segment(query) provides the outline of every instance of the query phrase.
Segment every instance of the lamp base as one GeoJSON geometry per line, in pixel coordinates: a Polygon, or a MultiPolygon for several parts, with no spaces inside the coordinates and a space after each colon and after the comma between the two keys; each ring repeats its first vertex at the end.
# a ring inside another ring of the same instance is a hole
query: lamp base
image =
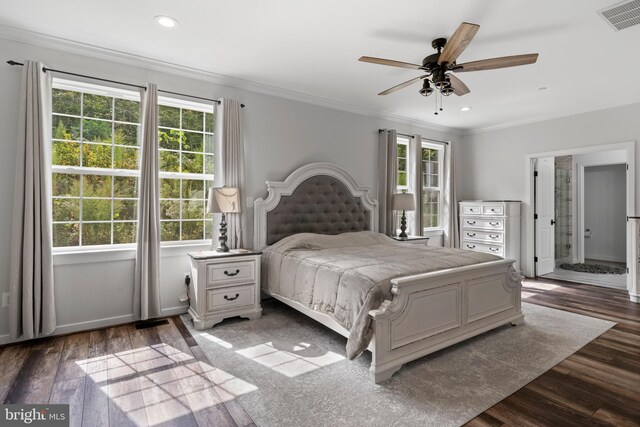
{"type": "Polygon", "coordinates": [[[402,212],[401,222],[401,226],[400,228],[401,232],[398,237],[402,240],[407,240],[408,236],[406,233],[406,212],[404,209],[402,212]]]}
{"type": "Polygon", "coordinates": [[[219,230],[220,234],[219,239],[218,237],[219,243],[217,249],[216,247],[216,252],[223,252],[221,253],[228,252],[230,250],[226,244],[227,240],[226,232],[227,232],[226,226],[227,226],[225,213],[222,213],[222,216],[219,230]]]}

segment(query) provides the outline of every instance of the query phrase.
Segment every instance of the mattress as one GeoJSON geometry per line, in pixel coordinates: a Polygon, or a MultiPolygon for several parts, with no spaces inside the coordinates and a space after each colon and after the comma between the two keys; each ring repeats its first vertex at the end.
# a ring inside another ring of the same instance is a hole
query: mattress
{"type": "Polygon", "coordinates": [[[350,332],[347,343],[347,356],[351,359],[363,352],[367,347],[373,335],[371,319],[368,312],[379,307],[384,300],[392,298],[390,281],[394,278],[493,261],[501,259],[494,255],[456,249],[402,243],[375,232],[364,231],[331,235],[301,233],[286,237],[266,249],[263,254],[262,269],[262,286],[268,293],[278,295],[297,302],[311,309],[328,315],[350,332]]]}

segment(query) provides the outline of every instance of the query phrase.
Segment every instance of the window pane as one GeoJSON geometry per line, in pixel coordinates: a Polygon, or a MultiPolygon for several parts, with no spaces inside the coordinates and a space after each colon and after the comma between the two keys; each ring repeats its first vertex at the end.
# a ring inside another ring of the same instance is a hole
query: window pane
{"type": "Polygon", "coordinates": [[[180,141],[182,132],[178,130],[172,129],[167,129],[159,128],[159,144],[160,148],[175,150],[180,150],[180,141]]]}
{"type": "Polygon", "coordinates": [[[72,174],[52,173],[52,196],[80,196],[80,175],[72,174]]]}
{"type": "Polygon", "coordinates": [[[160,219],[180,219],[180,200],[160,200],[160,219]]]}
{"type": "Polygon", "coordinates": [[[53,207],[52,211],[53,221],[78,221],[79,217],[80,199],[78,198],[60,198],[62,199],[55,198],[53,201],[53,207]]]}
{"type": "Polygon", "coordinates": [[[406,186],[407,184],[407,176],[406,172],[400,172],[399,170],[398,174],[398,178],[397,185],[400,186],[406,186]]]}
{"type": "Polygon", "coordinates": [[[113,238],[113,244],[119,244],[136,243],[136,222],[116,222],[114,223],[113,238]]]}
{"type": "Polygon", "coordinates": [[[202,112],[184,109],[182,112],[182,128],[190,130],[203,131],[203,117],[204,113],[202,112]]]}
{"type": "Polygon", "coordinates": [[[205,113],[205,132],[209,132],[213,133],[214,131],[214,124],[215,126],[214,119],[214,115],[211,113],[205,113]]]}
{"type": "Polygon", "coordinates": [[[114,98],[91,94],[84,94],[83,105],[84,108],[83,113],[85,117],[90,117],[111,120],[112,118],[112,107],[113,99],[114,98]]]}
{"type": "Polygon", "coordinates": [[[160,179],[160,198],[173,198],[180,199],[180,179],[160,179]]]}
{"type": "Polygon", "coordinates": [[[186,151],[203,152],[203,133],[188,132],[184,132],[182,140],[182,150],[186,151]]]}
{"type": "Polygon", "coordinates": [[[57,224],[53,223],[53,246],[58,247],[79,246],[79,223],[63,224],[57,224]]]}
{"type": "Polygon", "coordinates": [[[182,240],[200,240],[204,238],[204,221],[183,221],[182,226],[182,240]]]}
{"type": "Polygon", "coordinates": [[[80,166],[80,143],[74,142],[53,141],[52,144],[52,165],[73,166],[80,166]]]}
{"type": "Polygon", "coordinates": [[[200,219],[204,218],[205,212],[204,213],[205,206],[204,201],[198,200],[189,200],[182,202],[182,219],[200,219]]]}
{"type": "Polygon", "coordinates": [[[85,144],[82,145],[82,166],[86,167],[101,168],[111,168],[112,149],[112,145],[92,144],[85,144]]]}
{"type": "Polygon", "coordinates": [[[111,223],[83,223],[82,228],[82,245],[100,245],[111,244],[111,223]]]}
{"type": "Polygon", "coordinates": [[[399,158],[398,161],[398,170],[401,171],[406,171],[407,169],[406,159],[399,158]]]}
{"type": "Polygon", "coordinates": [[[94,142],[112,143],[112,123],[107,121],[94,120],[88,119],[83,119],[83,141],[94,142]]]}
{"type": "Polygon", "coordinates": [[[115,115],[114,119],[118,121],[122,121],[134,123],[138,123],[140,119],[140,103],[137,101],[115,98],[115,115]]]}
{"type": "Polygon", "coordinates": [[[182,172],[187,173],[198,173],[202,174],[204,170],[203,167],[203,163],[204,159],[202,154],[188,153],[182,152],[182,172]]]}
{"type": "Polygon", "coordinates": [[[53,115],[52,120],[52,139],[71,140],[80,140],[80,118],[68,117],[53,115]]]}
{"type": "Polygon", "coordinates": [[[114,176],[113,179],[114,193],[114,197],[128,197],[135,198],[137,194],[137,177],[132,177],[114,176]]]}
{"type": "Polygon", "coordinates": [[[111,189],[112,181],[110,176],[90,175],[85,175],[82,177],[83,191],[83,197],[111,197],[111,189]]]}
{"type": "Polygon", "coordinates": [[[130,147],[114,146],[114,169],[129,169],[134,170],[138,169],[138,160],[139,150],[138,148],[130,147]]]}
{"type": "Polygon", "coordinates": [[[180,241],[180,221],[162,221],[161,224],[161,241],[180,241]]]}
{"type": "Polygon", "coordinates": [[[205,134],[204,139],[204,145],[205,145],[204,149],[205,153],[212,154],[214,153],[214,136],[205,134]]]}
{"type": "Polygon", "coordinates": [[[119,145],[139,146],[138,134],[139,126],[137,125],[115,123],[114,126],[114,144],[119,145]]]}
{"type": "Polygon", "coordinates": [[[207,198],[204,189],[204,181],[200,180],[183,180],[182,185],[182,199],[199,199],[203,200],[207,198]]]}
{"type": "Polygon", "coordinates": [[[117,199],[114,202],[113,221],[137,220],[137,200],[123,200],[117,199]]]}
{"type": "Polygon", "coordinates": [[[407,145],[403,144],[398,144],[397,147],[397,157],[402,157],[406,158],[407,156],[407,145]]]}
{"type": "Polygon", "coordinates": [[[52,89],[52,109],[53,113],[67,114],[79,116],[81,113],[81,96],[80,92],[57,89],[52,89]]]}
{"type": "Polygon", "coordinates": [[[82,221],[111,221],[111,206],[112,202],[111,199],[91,199],[83,198],[82,203],[82,221]]]}
{"type": "Polygon", "coordinates": [[[180,172],[180,154],[177,152],[172,152],[168,151],[160,150],[160,171],[173,172],[180,172]]]}
{"type": "Polygon", "coordinates": [[[180,128],[180,110],[179,108],[160,105],[159,108],[159,125],[165,127],[180,128]]]}
{"type": "Polygon", "coordinates": [[[205,174],[214,174],[215,168],[214,156],[210,155],[205,155],[204,159],[205,165],[205,174]]]}

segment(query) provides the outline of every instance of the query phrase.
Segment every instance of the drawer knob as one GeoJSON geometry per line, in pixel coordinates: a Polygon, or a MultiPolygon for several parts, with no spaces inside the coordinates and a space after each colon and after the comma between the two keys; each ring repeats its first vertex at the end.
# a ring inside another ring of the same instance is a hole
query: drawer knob
{"type": "Polygon", "coordinates": [[[499,237],[499,235],[493,235],[489,234],[489,237],[493,239],[498,239],[499,237]]]}
{"type": "Polygon", "coordinates": [[[473,221],[467,221],[467,224],[472,225],[473,225],[477,222],[473,221]]]}
{"type": "Polygon", "coordinates": [[[466,247],[470,249],[474,249],[476,247],[475,245],[471,245],[467,244],[466,247]]]}
{"type": "Polygon", "coordinates": [[[495,209],[491,208],[490,210],[491,212],[495,212],[495,209]]]}
{"type": "Polygon", "coordinates": [[[489,247],[490,251],[494,252],[498,252],[500,250],[497,248],[490,248],[489,247]]]}
{"type": "Polygon", "coordinates": [[[476,233],[466,233],[468,237],[475,237],[476,235],[476,233]]]}
{"type": "Polygon", "coordinates": [[[489,224],[492,226],[497,226],[501,223],[497,222],[490,222],[489,224]]]}
{"type": "Polygon", "coordinates": [[[226,295],[224,295],[224,299],[228,301],[232,301],[238,298],[239,296],[238,292],[237,294],[236,292],[235,297],[229,297],[226,295]]]}
{"type": "Polygon", "coordinates": [[[240,270],[239,269],[235,269],[237,270],[233,273],[229,273],[229,272],[225,270],[224,273],[225,275],[230,277],[239,274],[240,270]]]}

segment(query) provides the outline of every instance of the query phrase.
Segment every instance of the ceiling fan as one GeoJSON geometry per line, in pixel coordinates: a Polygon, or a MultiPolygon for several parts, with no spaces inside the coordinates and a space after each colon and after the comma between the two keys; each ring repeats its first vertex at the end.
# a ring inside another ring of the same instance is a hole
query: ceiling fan
{"type": "Polygon", "coordinates": [[[437,38],[432,41],[432,46],[438,52],[427,56],[422,60],[422,65],[374,57],[362,56],[359,61],[404,68],[420,70],[426,73],[381,92],[377,95],[387,95],[417,82],[423,79],[423,87],[418,91],[421,95],[428,96],[434,92],[433,85],[441,95],[448,96],[453,93],[461,97],[470,92],[469,88],[459,79],[449,72],[457,73],[505,68],[535,63],[538,57],[538,53],[500,57],[457,64],[456,60],[469,44],[479,29],[480,25],[463,22],[448,41],[444,38],[437,38]]]}

